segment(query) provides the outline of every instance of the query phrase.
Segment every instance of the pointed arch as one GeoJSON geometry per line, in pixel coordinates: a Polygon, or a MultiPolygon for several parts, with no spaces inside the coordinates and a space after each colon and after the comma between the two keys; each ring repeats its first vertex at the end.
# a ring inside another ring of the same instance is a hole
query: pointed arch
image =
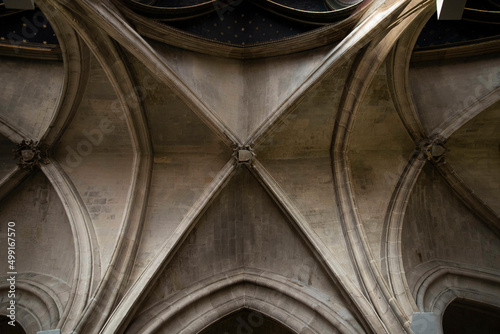
{"type": "MultiPolygon", "coordinates": [[[[455,131],[487,107],[498,101],[499,89],[495,89],[452,118],[430,133],[426,133],[412,96],[409,80],[409,68],[414,46],[423,28],[435,11],[434,7],[428,6],[425,10],[421,11],[402,36],[393,49],[388,60],[388,72],[390,92],[398,112],[408,132],[416,143],[428,137],[448,139],[455,131]]],[[[384,235],[381,243],[384,247],[381,255],[383,259],[384,273],[388,280],[389,286],[408,317],[419,308],[414,299],[408,286],[402,259],[401,238],[402,227],[409,196],[426,161],[422,153],[416,151],[408,163],[400,178],[392,196],[390,205],[387,209],[384,227],[384,235]]],[[[484,204],[455,172],[448,162],[445,161],[432,165],[443,178],[449,186],[458,196],[462,202],[470,208],[497,234],[500,224],[500,220],[491,209],[484,204]]]]}
{"type": "MultiPolygon", "coordinates": [[[[48,275],[30,272],[17,275],[15,287],[16,292],[16,319],[23,328],[29,333],[56,328],[60,318],[64,311],[64,306],[70,293],[70,288],[64,281],[48,275]]],[[[5,314],[10,302],[8,297],[9,287],[7,280],[8,277],[3,276],[0,282],[0,314],[5,314]]]]}
{"type": "Polygon", "coordinates": [[[137,248],[137,240],[140,235],[144,219],[153,160],[150,136],[141,103],[141,98],[137,89],[128,75],[128,69],[119,50],[109,36],[89,23],[82,15],[77,4],[65,4],[71,8],[53,1],[52,5],[64,15],[81,38],[94,53],[112,85],[120,103],[124,110],[124,117],[128,127],[133,147],[133,158],[132,173],[124,217],[122,221],[110,263],[104,270],[104,275],[96,289],[95,296],[86,303],[84,311],[70,328],[76,332],[88,332],[102,327],[109,313],[119,297],[123,293],[130,273],[137,248]]]}
{"type": "Polygon", "coordinates": [[[386,58],[390,50],[411,24],[412,20],[433,4],[429,1],[411,1],[404,10],[405,12],[393,23],[393,27],[386,35],[374,41],[359,52],[353,67],[353,73],[345,88],[337,117],[332,140],[331,151],[332,167],[334,178],[335,192],[341,213],[341,219],[350,251],[366,295],[372,302],[377,312],[387,327],[387,332],[410,332],[410,320],[388,286],[383,277],[370,248],[353,193],[351,169],[347,153],[349,149],[351,134],[357,112],[372,80],[377,70],[386,58]]]}
{"type": "Polygon", "coordinates": [[[243,308],[257,311],[275,320],[296,333],[303,333],[305,329],[317,334],[338,332],[343,333],[363,333],[363,328],[355,323],[354,319],[346,319],[341,306],[329,306],[325,302],[310,295],[301,290],[299,286],[288,281],[279,275],[259,270],[246,268],[220,274],[212,277],[174,295],[170,298],[162,301],[145,310],[130,324],[125,333],[158,333],[162,332],[177,333],[199,332],[224,317],[243,308]]]}
{"type": "Polygon", "coordinates": [[[413,294],[415,298],[418,308],[422,312],[432,312],[441,318],[447,306],[454,300],[458,298],[478,302],[497,307],[500,307],[500,274],[499,270],[477,268],[468,265],[444,261],[429,261],[415,268],[413,275],[420,277],[411,288],[413,294]]]}
{"type": "Polygon", "coordinates": [[[405,274],[402,257],[401,244],[401,236],[406,208],[410,195],[421,171],[426,162],[424,154],[420,152],[415,152],[405,168],[397,184],[392,196],[391,201],[387,210],[384,225],[384,233],[382,241],[383,248],[381,251],[383,270],[387,278],[390,288],[401,305],[407,317],[411,317],[412,314],[416,309],[415,303],[409,291],[405,274]]]}

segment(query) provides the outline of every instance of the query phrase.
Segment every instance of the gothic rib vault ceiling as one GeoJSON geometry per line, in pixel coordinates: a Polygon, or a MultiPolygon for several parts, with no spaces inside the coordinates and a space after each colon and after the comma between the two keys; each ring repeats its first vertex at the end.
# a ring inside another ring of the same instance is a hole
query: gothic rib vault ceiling
{"type": "MultiPolygon", "coordinates": [[[[130,1],[51,0],[35,2],[54,28],[63,61],[34,59],[28,47],[17,57],[0,58],[0,221],[1,259],[6,259],[6,221],[16,221],[18,311],[16,320],[29,332],[59,328],[65,333],[207,333],[229,329],[231,322],[282,333],[410,333],[413,312],[433,312],[440,317],[453,298],[469,299],[498,307],[500,272],[500,69],[498,36],[479,33],[456,44],[414,48],[426,25],[434,12],[433,1],[365,1],[340,19],[321,1],[306,13],[300,1],[246,1],[244,5],[260,11],[255,17],[272,18],[279,6],[292,6],[275,19],[295,27],[317,20],[316,26],[276,41],[264,40],[252,45],[225,42],[194,33],[199,25],[171,24],[130,1]],[[33,170],[19,168],[11,153],[22,140],[39,141],[48,151],[48,161],[33,170]],[[339,21],[327,22],[317,13],[325,12],[339,21]],[[238,161],[238,155],[250,152],[250,161],[238,161]]],[[[5,313],[7,284],[0,281],[0,315],[5,313]]],[[[231,19],[241,15],[234,1],[231,19]]],[[[2,260],[0,267],[6,273],[7,263],[2,260]]]]}

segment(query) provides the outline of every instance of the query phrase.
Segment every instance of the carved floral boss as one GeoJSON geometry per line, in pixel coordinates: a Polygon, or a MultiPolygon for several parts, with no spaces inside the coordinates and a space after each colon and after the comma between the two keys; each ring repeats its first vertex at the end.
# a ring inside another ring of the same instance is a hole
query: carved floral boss
{"type": "Polygon", "coordinates": [[[46,165],[48,162],[47,154],[47,150],[44,145],[40,145],[39,142],[30,140],[24,140],[18,144],[16,149],[13,149],[14,158],[17,160],[17,165],[23,169],[32,170],[39,167],[41,163],[46,165]]]}

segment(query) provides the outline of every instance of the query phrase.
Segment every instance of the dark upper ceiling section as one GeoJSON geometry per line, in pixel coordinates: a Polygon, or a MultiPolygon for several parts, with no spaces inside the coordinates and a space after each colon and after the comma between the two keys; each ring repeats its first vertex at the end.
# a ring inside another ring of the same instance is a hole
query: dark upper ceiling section
{"type": "Polygon", "coordinates": [[[0,55],[18,56],[31,58],[60,59],[60,50],[58,41],[55,33],[45,15],[37,8],[34,10],[16,10],[6,9],[2,2],[0,5],[0,55]]]}
{"type": "Polygon", "coordinates": [[[315,0],[317,1],[311,0],[312,1],[304,0],[275,0],[274,2],[278,3],[282,5],[286,6],[300,10],[311,11],[319,11],[317,12],[325,11],[329,11],[330,9],[326,4],[326,2],[321,0],[315,0]]]}
{"type": "Polygon", "coordinates": [[[182,21],[169,22],[168,25],[195,35],[216,41],[240,45],[250,45],[255,43],[271,41],[296,35],[317,28],[317,26],[298,22],[294,22],[267,12],[249,2],[244,2],[232,10],[228,10],[224,12],[214,12],[198,18],[182,21]]]}
{"type": "Polygon", "coordinates": [[[188,33],[211,40],[241,46],[246,46],[254,44],[278,40],[300,34],[322,26],[338,22],[348,17],[354,12],[361,1],[348,1],[349,4],[341,4],[335,0],[278,0],[274,1],[262,0],[189,0],[185,1],[147,0],[122,0],[137,13],[156,20],[162,21],[167,25],[188,33]]]}
{"type": "Polygon", "coordinates": [[[415,51],[438,49],[448,48],[462,45],[473,44],[486,41],[500,40],[500,0],[490,0],[484,1],[472,0],[468,0],[463,15],[462,20],[437,20],[436,14],[432,16],[421,31],[415,46],[415,51]]]}

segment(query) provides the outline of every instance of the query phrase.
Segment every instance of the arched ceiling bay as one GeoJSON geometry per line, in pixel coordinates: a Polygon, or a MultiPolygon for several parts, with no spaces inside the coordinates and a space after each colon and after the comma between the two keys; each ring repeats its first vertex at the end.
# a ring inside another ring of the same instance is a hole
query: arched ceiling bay
{"type": "Polygon", "coordinates": [[[417,111],[428,136],[436,136],[457,118],[471,109],[481,100],[496,92],[500,86],[500,70],[497,57],[493,55],[474,58],[462,59],[434,62],[428,62],[416,63],[410,67],[409,78],[413,97],[417,111]]]}
{"type": "Polygon", "coordinates": [[[149,191],[148,207],[142,236],[131,279],[137,278],[152,259],[165,240],[171,236],[188,212],[203,195],[205,190],[214,180],[219,172],[229,160],[233,152],[231,147],[225,144],[188,106],[184,101],[180,98],[164,83],[142,65],[136,58],[129,54],[135,79],[141,89],[142,102],[147,119],[154,152],[151,187],[149,191]],[[158,234],[164,235],[164,239],[157,238],[158,234]]]}
{"type": "Polygon", "coordinates": [[[500,248],[500,239],[488,229],[474,213],[465,206],[431,166],[427,165],[423,169],[411,195],[405,215],[402,236],[402,242],[403,261],[410,288],[414,286],[416,277],[412,275],[413,270],[419,265],[432,260],[441,260],[459,264],[462,263],[487,268],[499,269],[498,249],[500,248]]]}
{"type": "Polygon", "coordinates": [[[197,98],[205,103],[209,111],[218,117],[241,144],[246,143],[259,127],[282,107],[290,97],[311,74],[321,62],[330,48],[322,48],[322,52],[314,51],[282,56],[278,60],[274,58],[268,58],[244,60],[228,59],[220,57],[213,57],[179,49],[150,40],[151,44],[162,57],[162,59],[187,86],[193,91],[197,98]]]}

